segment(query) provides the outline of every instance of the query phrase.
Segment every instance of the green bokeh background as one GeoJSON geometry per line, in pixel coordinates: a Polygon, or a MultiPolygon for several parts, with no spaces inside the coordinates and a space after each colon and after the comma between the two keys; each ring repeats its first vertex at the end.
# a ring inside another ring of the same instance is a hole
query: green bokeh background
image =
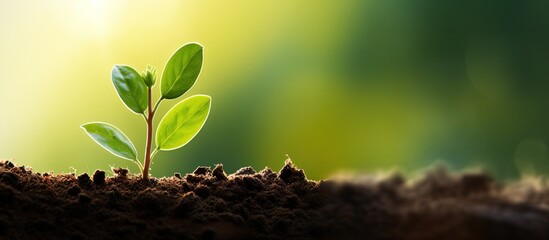
{"type": "MultiPolygon", "coordinates": [[[[203,131],[189,144],[180,150],[159,153],[152,166],[152,174],[157,177],[192,171],[196,166],[223,163],[228,173],[248,164],[259,170],[266,166],[279,169],[288,155],[313,179],[321,179],[342,171],[367,172],[397,170],[409,173],[442,161],[455,169],[483,167],[502,179],[517,178],[524,174],[549,175],[549,78],[549,1],[495,0],[476,1],[458,0],[281,1],[36,1],[0,1],[0,158],[31,166],[38,171],[71,172],[74,168],[78,173],[119,166],[137,170],[133,163],[114,157],[94,143],[79,127],[82,123],[93,121],[109,122],[119,127],[133,140],[141,155],[144,148],[145,126],[142,118],[129,112],[117,96],[110,79],[110,70],[114,64],[128,64],[142,70],[148,63],[161,69],[173,51],[186,42],[199,42],[205,46],[205,62],[199,79],[188,95],[201,93],[213,96],[212,111],[203,131]]],[[[162,115],[178,101],[164,101],[158,112],[162,115]]]]}

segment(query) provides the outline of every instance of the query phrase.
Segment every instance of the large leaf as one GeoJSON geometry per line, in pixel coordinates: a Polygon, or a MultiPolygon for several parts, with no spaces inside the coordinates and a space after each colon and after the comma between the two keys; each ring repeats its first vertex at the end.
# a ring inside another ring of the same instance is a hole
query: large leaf
{"type": "Polygon", "coordinates": [[[137,152],[135,147],[125,134],[120,130],[112,125],[105,123],[95,122],[93,123],[88,123],[81,126],[92,139],[104,148],[113,154],[119,157],[130,160],[137,160],[137,152]]]}
{"type": "Polygon", "coordinates": [[[118,94],[121,99],[129,109],[136,113],[142,113],[146,110],[147,106],[147,87],[141,75],[133,68],[129,66],[123,65],[115,65],[112,70],[112,81],[116,90],[118,94]]]}
{"type": "Polygon", "coordinates": [[[203,47],[197,43],[190,43],[183,46],[172,55],[168,61],[163,71],[161,79],[161,93],[163,98],[170,99],[176,98],[182,95],[186,92],[193,86],[197,79],[202,67],[203,57],[203,47]]]}
{"type": "Polygon", "coordinates": [[[155,140],[158,148],[161,150],[171,150],[179,148],[183,146],[193,139],[203,126],[209,114],[211,105],[211,97],[206,95],[194,95],[184,100],[177,104],[171,109],[167,113],[160,122],[157,131],[155,140]]]}

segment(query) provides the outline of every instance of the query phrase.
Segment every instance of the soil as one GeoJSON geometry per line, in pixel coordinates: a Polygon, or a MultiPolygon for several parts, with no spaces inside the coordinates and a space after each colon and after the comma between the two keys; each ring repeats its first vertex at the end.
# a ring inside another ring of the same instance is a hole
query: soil
{"type": "Polygon", "coordinates": [[[123,169],[113,169],[114,177],[105,177],[105,171],[96,171],[92,176],[68,174],[35,173],[29,168],[15,165],[8,161],[0,161],[0,239],[7,239],[549,239],[549,191],[547,186],[539,183],[518,182],[504,184],[496,182],[486,173],[471,173],[451,174],[442,169],[436,169],[426,173],[422,179],[410,181],[397,174],[382,178],[368,177],[345,180],[308,181],[303,170],[297,169],[290,160],[278,173],[266,168],[258,173],[249,166],[227,176],[221,165],[197,168],[193,173],[145,181],[123,169]]]}

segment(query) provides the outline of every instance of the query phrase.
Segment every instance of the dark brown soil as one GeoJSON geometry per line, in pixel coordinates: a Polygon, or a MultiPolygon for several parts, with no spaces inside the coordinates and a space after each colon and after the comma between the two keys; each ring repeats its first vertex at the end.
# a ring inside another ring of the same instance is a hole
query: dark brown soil
{"type": "Polygon", "coordinates": [[[97,171],[91,176],[85,174],[78,176],[71,174],[57,175],[33,173],[30,169],[3,160],[0,164],[0,239],[7,239],[549,239],[549,192],[546,186],[520,182],[505,185],[496,183],[487,174],[473,173],[453,175],[439,169],[427,173],[422,180],[411,182],[398,175],[382,178],[359,179],[343,181],[330,180],[317,182],[307,180],[303,171],[295,168],[290,161],[277,173],[267,168],[258,172],[248,166],[229,176],[219,164],[214,169],[199,166],[194,173],[183,175],[176,173],[173,177],[150,180],[146,182],[122,169],[114,169],[115,177],[105,177],[105,172],[97,171]]]}

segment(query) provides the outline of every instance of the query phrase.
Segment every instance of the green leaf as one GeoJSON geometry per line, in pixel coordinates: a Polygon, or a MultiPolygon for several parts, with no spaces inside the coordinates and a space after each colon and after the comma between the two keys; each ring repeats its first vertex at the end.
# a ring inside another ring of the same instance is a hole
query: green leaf
{"type": "Polygon", "coordinates": [[[117,92],[119,96],[126,106],[134,112],[139,114],[144,112],[147,107],[147,87],[140,73],[130,66],[122,65],[115,65],[112,70],[112,81],[117,92]]]}
{"type": "Polygon", "coordinates": [[[162,119],[159,124],[155,139],[158,150],[171,150],[179,148],[185,145],[196,136],[204,124],[209,114],[211,105],[211,97],[206,95],[194,95],[176,104],[162,119]]]}
{"type": "Polygon", "coordinates": [[[186,92],[193,86],[197,79],[202,67],[203,57],[203,47],[197,43],[190,43],[183,46],[172,55],[168,61],[163,71],[161,79],[161,93],[163,98],[168,99],[173,99],[182,95],[186,92]]]}
{"type": "Polygon", "coordinates": [[[88,123],[81,126],[92,139],[108,151],[117,156],[125,159],[132,160],[137,160],[137,153],[136,149],[134,145],[122,131],[110,124],[97,122],[88,123]]]}

